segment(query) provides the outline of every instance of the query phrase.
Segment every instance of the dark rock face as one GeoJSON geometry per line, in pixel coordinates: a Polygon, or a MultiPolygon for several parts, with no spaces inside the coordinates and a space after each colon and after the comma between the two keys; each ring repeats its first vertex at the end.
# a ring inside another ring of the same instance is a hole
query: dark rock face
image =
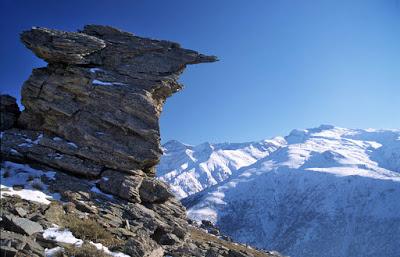
{"type": "Polygon", "coordinates": [[[0,131],[3,131],[12,128],[15,124],[20,113],[20,111],[15,98],[11,96],[7,95],[0,95],[0,131]]]}
{"type": "MultiPolygon", "coordinates": [[[[48,67],[36,69],[25,83],[22,92],[22,103],[26,106],[19,120],[21,126],[31,130],[39,130],[80,146],[72,154],[77,158],[88,160],[92,166],[99,166],[128,172],[139,169],[149,174],[153,174],[153,168],[158,162],[161,152],[159,143],[160,137],[158,120],[164,103],[167,97],[181,89],[181,85],[177,82],[178,76],[184,69],[187,64],[216,61],[215,57],[202,55],[196,52],[181,48],[177,43],[140,38],[129,33],[105,26],[89,25],[80,32],[65,32],[36,27],[21,34],[21,41],[38,56],[49,63],[48,67]]],[[[81,170],[70,167],[70,172],[79,173],[81,170]]],[[[58,152],[65,153],[60,148],[58,152]]],[[[88,175],[84,171],[82,175],[88,175]]]]}

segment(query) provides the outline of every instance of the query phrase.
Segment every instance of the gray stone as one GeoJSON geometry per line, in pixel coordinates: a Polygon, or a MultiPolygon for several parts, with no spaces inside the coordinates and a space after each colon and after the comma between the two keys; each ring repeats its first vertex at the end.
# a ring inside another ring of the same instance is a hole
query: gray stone
{"type": "Polygon", "coordinates": [[[111,170],[107,170],[102,173],[100,182],[98,184],[100,189],[105,192],[115,195],[123,199],[127,200],[131,202],[140,202],[139,188],[141,185],[143,180],[143,176],[140,176],[141,171],[137,171],[138,175],[134,175],[126,174],[116,171],[111,170]]]}
{"type": "Polygon", "coordinates": [[[99,165],[94,162],[84,158],[76,156],[75,152],[80,151],[77,146],[73,143],[57,137],[53,137],[42,132],[27,130],[16,129],[14,128],[3,132],[1,148],[1,154],[6,157],[24,162],[27,160],[43,164],[58,169],[70,172],[74,174],[83,175],[87,177],[93,177],[98,176],[103,168],[103,166],[99,165]],[[18,152],[18,156],[14,154],[18,152]]]}
{"type": "Polygon", "coordinates": [[[140,188],[140,197],[143,202],[163,202],[173,197],[173,194],[169,191],[168,186],[167,184],[156,179],[152,178],[145,178],[142,182],[140,188]]]}
{"type": "Polygon", "coordinates": [[[47,61],[48,61],[72,64],[86,64],[90,63],[90,58],[87,57],[93,53],[100,50],[106,46],[105,42],[98,38],[81,33],[74,33],[42,28],[35,27],[21,34],[21,39],[25,46],[32,50],[38,57],[47,61]]]}
{"type": "Polygon", "coordinates": [[[16,207],[18,208],[15,208],[15,212],[21,217],[25,217],[27,215],[27,211],[24,209],[20,207],[16,207]]]}
{"type": "Polygon", "coordinates": [[[61,222],[65,213],[65,212],[62,206],[58,204],[50,204],[49,208],[45,211],[44,216],[46,219],[47,220],[54,224],[61,224],[61,222]]]}
{"type": "Polygon", "coordinates": [[[174,234],[170,233],[166,233],[161,236],[158,242],[163,245],[173,245],[181,242],[181,240],[174,234]]]}
{"type": "Polygon", "coordinates": [[[141,236],[134,238],[130,238],[126,243],[124,248],[124,252],[129,255],[133,257],[163,257],[164,255],[164,249],[150,238],[142,235],[141,236]]]}
{"type": "Polygon", "coordinates": [[[39,224],[28,219],[24,218],[20,218],[11,214],[7,215],[2,216],[2,219],[1,223],[5,229],[19,233],[28,235],[32,235],[36,233],[41,232],[43,231],[43,227],[39,224]]]}
{"type": "Polygon", "coordinates": [[[0,236],[1,234],[0,240],[1,256],[14,256],[18,254],[17,256],[43,256],[44,250],[39,244],[30,238],[19,234],[4,230],[0,230],[0,236]]]}

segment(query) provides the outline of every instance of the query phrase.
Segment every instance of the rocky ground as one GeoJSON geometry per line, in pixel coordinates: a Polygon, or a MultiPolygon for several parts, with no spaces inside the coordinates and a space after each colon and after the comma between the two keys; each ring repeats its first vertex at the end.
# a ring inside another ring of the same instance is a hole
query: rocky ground
{"type": "Polygon", "coordinates": [[[88,25],[80,32],[66,32],[42,28],[34,28],[21,34],[21,41],[38,56],[48,62],[48,66],[34,70],[22,88],[22,102],[25,108],[21,114],[15,100],[9,96],[1,96],[1,150],[2,159],[1,180],[1,256],[149,256],[280,256],[276,253],[259,251],[249,247],[232,242],[206,223],[199,226],[188,222],[185,209],[171,193],[167,185],[154,177],[154,168],[161,154],[158,119],[166,98],[183,87],[176,81],[186,65],[216,61],[215,57],[207,56],[182,48],[176,43],[143,38],[106,26],[88,25]]]}

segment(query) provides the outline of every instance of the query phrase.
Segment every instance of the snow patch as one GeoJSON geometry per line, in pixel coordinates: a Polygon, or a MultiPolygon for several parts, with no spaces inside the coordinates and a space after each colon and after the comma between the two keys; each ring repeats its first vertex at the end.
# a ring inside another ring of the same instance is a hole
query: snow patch
{"type": "Polygon", "coordinates": [[[78,148],[78,147],[75,143],[71,142],[68,142],[67,144],[72,147],[74,148],[78,148]]]}
{"type": "Polygon", "coordinates": [[[50,249],[48,249],[46,247],[45,252],[45,257],[54,257],[59,256],[59,255],[63,250],[64,249],[58,246],[50,249]]]}
{"type": "Polygon", "coordinates": [[[100,72],[104,72],[104,70],[100,68],[90,68],[90,72],[93,73],[100,72]]]}
{"type": "Polygon", "coordinates": [[[46,229],[43,233],[43,238],[50,240],[56,241],[57,242],[69,244],[73,244],[74,246],[78,247],[82,246],[83,242],[83,240],[79,239],[74,236],[73,236],[72,232],[67,229],[61,228],[57,226],[54,226],[56,227],[46,229]]]}
{"type": "Polygon", "coordinates": [[[119,82],[107,82],[95,79],[95,80],[92,81],[92,84],[95,85],[109,86],[113,86],[117,85],[121,86],[123,85],[127,85],[127,84],[119,82]]]}
{"type": "Polygon", "coordinates": [[[117,252],[113,252],[109,250],[106,246],[104,246],[100,243],[98,243],[90,242],[90,244],[94,245],[97,249],[104,252],[105,253],[115,257],[129,257],[129,255],[123,254],[125,253],[117,252]]]}
{"type": "Polygon", "coordinates": [[[57,192],[53,194],[48,191],[48,186],[41,181],[41,177],[45,176],[50,179],[54,179],[56,173],[51,171],[45,171],[34,169],[27,165],[19,164],[7,161],[2,164],[0,175],[1,179],[1,197],[8,195],[17,195],[26,200],[31,201],[37,202],[45,204],[49,204],[52,199],[56,200],[60,200],[60,196],[57,192]],[[24,187],[21,189],[14,189],[15,186],[24,187]]]}
{"type": "MultiPolygon", "coordinates": [[[[43,233],[43,238],[61,243],[70,244],[74,245],[76,247],[80,247],[83,245],[84,241],[75,237],[72,232],[67,229],[54,225],[54,227],[46,229],[43,233]]],[[[120,252],[113,252],[111,251],[100,243],[95,243],[91,241],[88,242],[97,248],[99,250],[111,256],[118,257],[128,257],[130,256],[120,252]]],[[[45,250],[45,256],[47,257],[58,256],[55,254],[62,252],[64,248],[58,247],[53,248],[45,250]]]]}
{"type": "Polygon", "coordinates": [[[91,188],[91,192],[93,192],[104,196],[110,199],[113,199],[114,198],[113,195],[109,194],[107,194],[102,191],[96,186],[95,185],[91,188]]]}

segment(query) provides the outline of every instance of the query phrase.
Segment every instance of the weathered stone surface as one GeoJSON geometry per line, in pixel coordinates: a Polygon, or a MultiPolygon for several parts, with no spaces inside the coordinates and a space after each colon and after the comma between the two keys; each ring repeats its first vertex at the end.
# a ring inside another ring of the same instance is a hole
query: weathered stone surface
{"type": "Polygon", "coordinates": [[[12,128],[15,124],[20,113],[20,111],[15,98],[11,96],[7,95],[0,95],[0,131],[3,131],[7,129],[12,128]]]}
{"type": "Polygon", "coordinates": [[[62,223],[62,219],[65,214],[65,212],[62,206],[58,204],[51,204],[47,210],[45,211],[44,216],[46,219],[54,224],[60,224],[62,223]]]}
{"type": "Polygon", "coordinates": [[[2,257],[5,256],[44,256],[44,250],[42,246],[30,238],[17,233],[12,232],[4,230],[0,230],[0,252],[2,257]]]}
{"type": "MultiPolygon", "coordinates": [[[[101,190],[107,193],[110,193],[128,201],[133,202],[141,202],[139,193],[139,189],[141,185],[143,180],[143,176],[137,175],[130,175],[115,171],[111,170],[107,170],[102,173],[101,181],[98,184],[101,190]]],[[[137,173],[141,173],[139,170],[137,173]]]]}
{"type": "Polygon", "coordinates": [[[173,194],[168,190],[168,185],[154,178],[145,178],[142,182],[140,188],[140,197],[143,202],[165,202],[168,198],[173,198],[173,194]]]}
{"type": "Polygon", "coordinates": [[[20,207],[19,207],[15,208],[16,215],[17,214],[21,217],[25,217],[27,215],[27,211],[24,209],[20,207]]]}
{"type": "Polygon", "coordinates": [[[35,27],[31,30],[21,34],[21,39],[25,46],[32,50],[38,57],[50,62],[55,62],[71,64],[86,64],[90,63],[89,55],[105,47],[106,45],[104,41],[98,38],[81,33],[74,33],[55,30],[44,28],[37,28],[35,27]]]}
{"type": "Polygon", "coordinates": [[[133,257],[162,257],[164,256],[164,252],[163,248],[155,243],[152,239],[144,237],[145,236],[140,236],[136,238],[132,238],[127,241],[124,248],[124,252],[128,254],[133,257]]]}
{"type": "Polygon", "coordinates": [[[94,162],[76,155],[75,152],[85,151],[85,149],[76,145],[76,144],[57,137],[52,137],[49,135],[42,132],[28,130],[14,129],[6,130],[2,135],[1,154],[8,158],[16,160],[35,162],[47,165],[51,167],[67,171],[73,174],[83,175],[87,177],[92,177],[99,176],[103,167],[94,162]]]}
{"type": "Polygon", "coordinates": [[[7,215],[2,216],[2,222],[1,220],[2,225],[5,229],[19,233],[25,234],[30,236],[36,233],[41,232],[43,231],[43,227],[39,224],[28,219],[15,216],[11,214],[7,215]]]}
{"type": "MultiPolygon", "coordinates": [[[[158,121],[164,102],[168,96],[181,89],[181,85],[177,82],[178,76],[188,64],[216,61],[215,57],[202,55],[194,51],[183,49],[176,43],[143,38],[106,26],[88,25],[80,32],[65,32],[41,28],[34,28],[21,34],[22,42],[39,57],[47,61],[49,65],[45,68],[35,69],[30,77],[24,84],[22,92],[22,102],[25,108],[19,119],[20,125],[28,129],[44,131],[83,146],[73,154],[78,158],[89,160],[100,166],[117,170],[129,171],[139,169],[151,174],[161,155],[159,126],[158,121]]],[[[58,149],[61,153],[65,153],[64,149],[58,149]]],[[[80,173],[77,168],[74,173],[80,173]]]]}
{"type": "MultiPolygon", "coordinates": [[[[117,196],[112,196],[95,189],[99,182],[95,180],[82,179],[53,169],[54,174],[50,180],[42,175],[43,182],[51,192],[60,194],[62,202],[54,201],[48,205],[28,201],[8,196],[2,198],[1,205],[3,216],[8,216],[13,213],[17,213],[17,209],[23,208],[26,212],[25,217],[45,228],[51,227],[55,224],[69,228],[64,222],[72,217],[76,217],[95,221],[110,235],[121,243],[117,249],[128,254],[145,254],[154,254],[158,256],[206,256],[216,253],[220,256],[228,256],[229,246],[237,249],[238,245],[220,239],[199,229],[189,226],[184,208],[176,198],[169,198],[164,201],[134,203],[117,196]],[[202,236],[194,236],[192,231],[197,231],[202,236]]],[[[54,241],[44,240],[40,233],[32,234],[43,249],[57,246],[54,241]]],[[[25,247],[21,251],[12,246],[11,252],[14,248],[18,253],[26,253],[26,256],[34,256],[31,252],[30,247],[25,247]]],[[[48,170],[47,167],[35,163],[35,169],[48,170]]],[[[10,230],[14,229],[1,223],[2,228],[10,230]]],[[[254,251],[241,245],[244,251],[254,251]]],[[[277,255],[261,254],[256,256],[279,256],[277,255]]]]}

